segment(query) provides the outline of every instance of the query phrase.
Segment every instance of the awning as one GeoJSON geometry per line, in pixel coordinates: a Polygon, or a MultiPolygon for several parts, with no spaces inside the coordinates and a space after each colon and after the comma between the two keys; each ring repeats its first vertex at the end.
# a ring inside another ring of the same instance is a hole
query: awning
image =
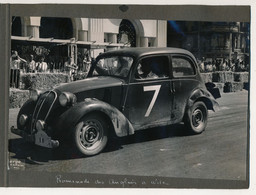
{"type": "Polygon", "coordinates": [[[22,41],[34,43],[51,44],[51,43],[54,44],[59,45],[74,44],[79,45],[87,47],[95,48],[100,47],[98,48],[105,47],[124,47],[128,45],[126,45],[122,43],[115,43],[107,42],[101,43],[94,41],[76,41],[75,38],[67,39],[63,39],[45,38],[35,38],[31,36],[29,37],[15,36],[11,36],[11,40],[16,41],[22,41]]]}

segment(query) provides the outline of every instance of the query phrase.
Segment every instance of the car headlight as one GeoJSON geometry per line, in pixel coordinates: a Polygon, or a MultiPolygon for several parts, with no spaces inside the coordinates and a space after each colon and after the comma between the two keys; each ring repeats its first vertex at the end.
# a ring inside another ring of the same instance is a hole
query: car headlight
{"type": "Polygon", "coordinates": [[[34,101],[38,101],[37,100],[39,96],[42,92],[39,90],[30,90],[30,99],[34,101]]]}
{"type": "Polygon", "coordinates": [[[41,131],[45,129],[45,122],[41,120],[38,120],[36,123],[36,129],[39,131],[41,131]]]}
{"type": "Polygon", "coordinates": [[[28,119],[28,116],[24,114],[22,114],[19,118],[19,124],[22,126],[24,126],[26,123],[28,119]]]}
{"type": "Polygon", "coordinates": [[[59,97],[59,99],[60,105],[64,107],[68,105],[74,105],[72,104],[76,103],[76,96],[74,94],[67,92],[63,92],[59,97]]]}

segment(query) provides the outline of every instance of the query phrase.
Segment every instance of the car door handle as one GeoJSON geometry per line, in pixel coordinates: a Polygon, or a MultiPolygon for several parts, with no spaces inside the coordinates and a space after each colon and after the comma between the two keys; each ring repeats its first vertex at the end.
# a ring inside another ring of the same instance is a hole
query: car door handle
{"type": "Polygon", "coordinates": [[[172,80],[170,83],[170,92],[173,93],[173,91],[172,80]]]}
{"type": "Polygon", "coordinates": [[[171,93],[175,93],[175,86],[174,82],[171,81],[170,88],[171,93]]]}
{"type": "Polygon", "coordinates": [[[174,82],[172,82],[172,86],[171,89],[172,87],[172,92],[175,93],[175,86],[174,82]]]}

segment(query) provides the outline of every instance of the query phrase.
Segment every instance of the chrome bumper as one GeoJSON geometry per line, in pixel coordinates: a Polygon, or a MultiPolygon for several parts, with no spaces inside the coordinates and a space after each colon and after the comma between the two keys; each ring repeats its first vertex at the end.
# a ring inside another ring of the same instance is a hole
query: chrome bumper
{"type": "Polygon", "coordinates": [[[11,132],[15,134],[20,136],[26,140],[26,141],[35,143],[37,145],[48,148],[55,148],[59,146],[59,141],[57,140],[53,140],[43,131],[39,131],[35,134],[34,135],[30,135],[23,131],[18,129],[14,128],[14,126],[11,127],[11,132]]]}

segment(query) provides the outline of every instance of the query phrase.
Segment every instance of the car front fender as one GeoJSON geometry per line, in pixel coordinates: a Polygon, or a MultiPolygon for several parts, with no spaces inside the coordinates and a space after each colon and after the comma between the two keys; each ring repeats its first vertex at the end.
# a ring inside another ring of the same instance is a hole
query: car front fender
{"type": "Polygon", "coordinates": [[[192,93],[188,101],[188,107],[192,107],[195,102],[198,101],[203,101],[206,105],[208,109],[209,110],[218,111],[219,109],[219,105],[215,99],[210,92],[209,92],[205,89],[201,89],[195,89],[192,93]]]}
{"type": "Polygon", "coordinates": [[[36,105],[36,102],[31,100],[30,98],[29,100],[28,100],[24,103],[19,111],[17,118],[17,125],[18,129],[22,129],[25,128],[21,126],[18,121],[19,117],[23,114],[27,115],[28,116],[32,116],[36,105]]]}
{"type": "Polygon", "coordinates": [[[80,102],[75,105],[67,110],[67,111],[61,114],[56,124],[56,126],[61,132],[61,129],[68,129],[72,130],[73,127],[86,115],[92,112],[99,112],[105,115],[111,122],[114,128],[115,132],[118,137],[126,136],[127,135],[134,134],[134,129],[130,122],[118,109],[113,106],[109,104],[94,98],[87,98],[82,102],[80,102]]]}

